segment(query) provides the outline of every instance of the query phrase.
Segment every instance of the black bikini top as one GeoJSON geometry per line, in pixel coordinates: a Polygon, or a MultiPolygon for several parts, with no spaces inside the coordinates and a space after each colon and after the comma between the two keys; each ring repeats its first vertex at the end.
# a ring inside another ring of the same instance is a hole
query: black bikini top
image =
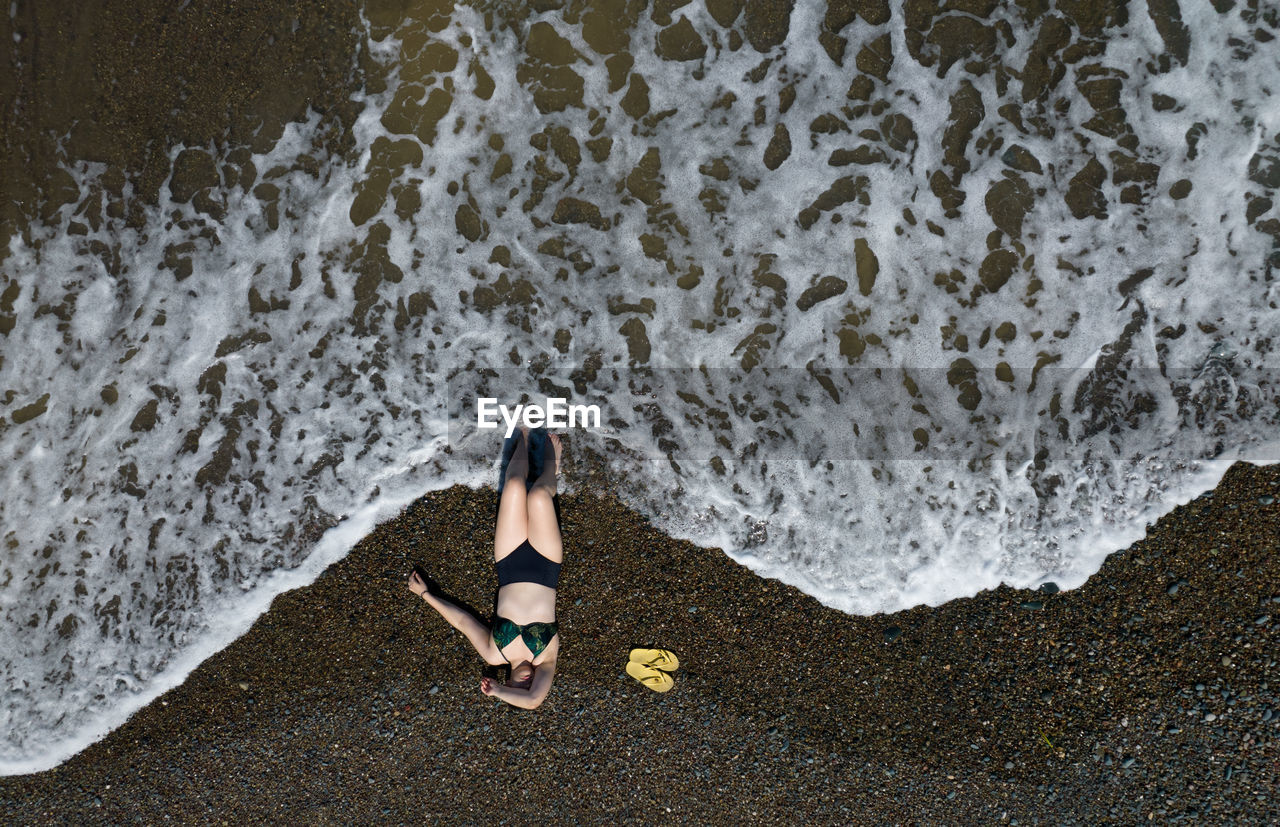
{"type": "Polygon", "coordinates": [[[506,618],[496,617],[492,632],[493,638],[500,651],[520,636],[535,658],[544,651],[558,631],[558,624],[554,622],[534,622],[521,626],[506,618]]]}

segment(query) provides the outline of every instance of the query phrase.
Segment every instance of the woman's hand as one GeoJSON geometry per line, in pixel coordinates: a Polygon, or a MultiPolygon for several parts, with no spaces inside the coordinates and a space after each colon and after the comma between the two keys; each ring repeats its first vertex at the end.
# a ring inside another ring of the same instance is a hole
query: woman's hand
{"type": "Polygon", "coordinates": [[[418,572],[414,571],[409,577],[408,586],[411,592],[420,597],[427,591],[427,584],[418,572]]]}
{"type": "Polygon", "coordinates": [[[495,692],[495,684],[490,678],[486,677],[481,678],[480,686],[482,693],[488,696],[492,696],[495,692]]]}

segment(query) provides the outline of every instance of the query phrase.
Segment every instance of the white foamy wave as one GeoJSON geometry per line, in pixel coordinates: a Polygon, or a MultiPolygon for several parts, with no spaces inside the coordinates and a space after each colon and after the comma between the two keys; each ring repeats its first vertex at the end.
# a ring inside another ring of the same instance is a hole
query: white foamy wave
{"type": "MultiPolygon", "coordinates": [[[[114,200],[91,166],[73,169],[82,197],[5,259],[3,359],[6,547],[0,591],[7,629],[20,629],[0,659],[5,681],[0,772],[47,768],[115,726],[245,629],[278,592],[309,581],[372,525],[423,491],[486,481],[497,438],[470,428],[475,396],[562,395],[603,405],[606,426],[573,442],[621,471],[623,497],[673,534],[714,546],[847,612],[876,612],[941,601],[1003,583],[1077,585],[1151,520],[1216,483],[1230,458],[1275,459],[1277,299],[1272,242],[1244,206],[1263,195],[1249,164],[1277,144],[1278,114],[1264,104],[1280,73],[1270,54],[1227,46],[1252,40],[1245,12],[1194,11],[1187,64],[1160,73],[1150,66],[1162,40],[1139,15],[1061,81],[1052,110],[1023,103],[1016,78],[916,63],[901,19],[846,24],[844,68],[820,44],[822,12],[798,3],[785,43],[766,55],[741,47],[697,4],[679,9],[706,55],[683,61],[657,57],[672,32],[643,17],[604,56],[592,22],[547,12],[504,26],[462,8],[442,32],[410,19],[376,32],[370,50],[393,69],[388,90],[364,99],[350,158],[315,160],[318,120],[291,126],[272,152],[222,165],[226,184],[180,204],[167,192],[140,230],[111,218],[114,200]],[[854,53],[886,34],[893,59],[884,76],[854,95],[854,53]],[[1122,124],[1104,123],[1083,91],[1094,78],[1117,79],[1122,124]],[[1104,168],[1091,216],[1064,198],[1093,162],[1104,168]],[[946,138],[958,99],[976,120],[964,142],[946,138]],[[1176,108],[1153,108],[1154,93],[1176,97],[1176,108]],[[1138,196],[1119,196],[1131,172],[1138,196]],[[1168,195],[1184,179],[1192,197],[1168,195]]],[[[1025,65],[1037,30],[1010,15],[1005,64],[1025,65]]]]}

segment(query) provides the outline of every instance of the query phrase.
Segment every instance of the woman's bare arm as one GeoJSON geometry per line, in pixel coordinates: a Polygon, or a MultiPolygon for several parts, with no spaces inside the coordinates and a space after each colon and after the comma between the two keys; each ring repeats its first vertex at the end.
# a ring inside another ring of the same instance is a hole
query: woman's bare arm
{"type": "Polygon", "coordinates": [[[500,665],[506,663],[492,639],[490,629],[478,620],[469,612],[442,597],[433,594],[427,589],[425,581],[415,572],[409,579],[409,589],[419,595],[451,625],[463,634],[486,662],[492,665],[500,665]]]}
{"type": "Polygon", "coordinates": [[[498,698],[508,704],[526,709],[533,709],[542,704],[549,692],[553,682],[556,664],[556,660],[547,660],[536,668],[532,682],[527,689],[512,687],[486,679],[482,680],[481,688],[485,694],[498,698]]]}

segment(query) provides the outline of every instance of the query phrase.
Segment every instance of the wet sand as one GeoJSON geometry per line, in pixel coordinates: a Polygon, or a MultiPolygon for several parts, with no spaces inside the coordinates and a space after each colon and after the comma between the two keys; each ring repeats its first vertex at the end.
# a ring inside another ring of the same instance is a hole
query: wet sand
{"type": "Polygon", "coordinates": [[[774,580],[762,580],[721,553],[665,537],[614,500],[585,494],[562,496],[567,561],[559,600],[564,650],[552,695],[537,712],[517,711],[479,693],[482,664],[464,640],[404,588],[410,559],[423,565],[452,594],[487,613],[494,586],[490,547],[493,491],[455,488],[426,497],[372,534],[310,587],[282,595],[248,633],[104,740],[48,773],[0,780],[0,802],[12,823],[314,819],[321,823],[513,820],[542,815],[555,821],[714,822],[761,817],[767,821],[1035,823],[1200,819],[1213,823],[1268,823],[1280,816],[1272,793],[1279,775],[1275,615],[1280,614],[1280,469],[1237,464],[1214,493],[1178,508],[1077,590],[1053,594],[1000,589],[935,607],[873,617],[847,617],[774,580]],[[623,673],[631,646],[669,646],[683,661],[670,694],[656,695],[623,673]]]}

